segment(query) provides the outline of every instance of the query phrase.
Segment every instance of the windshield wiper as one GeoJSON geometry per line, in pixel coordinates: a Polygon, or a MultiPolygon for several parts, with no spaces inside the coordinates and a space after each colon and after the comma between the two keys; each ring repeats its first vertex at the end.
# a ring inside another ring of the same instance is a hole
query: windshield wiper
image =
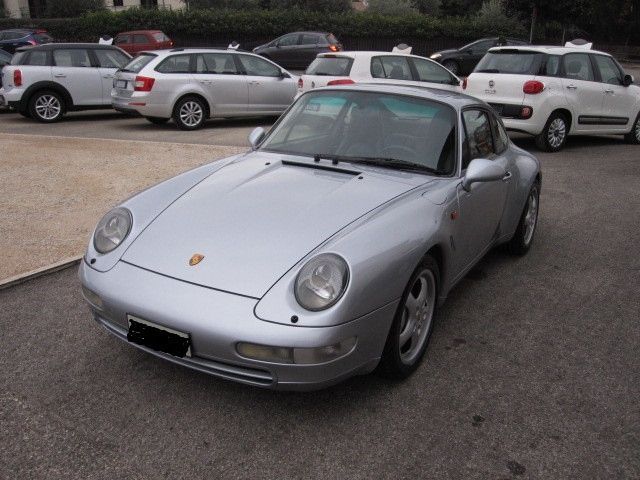
{"type": "Polygon", "coordinates": [[[342,156],[340,157],[332,157],[340,161],[352,162],[388,168],[393,168],[417,171],[421,171],[431,173],[437,175],[442,175],[446,172],[441,171],[419,163],[405,160],[387,157],[360,157],[342,156]]]}

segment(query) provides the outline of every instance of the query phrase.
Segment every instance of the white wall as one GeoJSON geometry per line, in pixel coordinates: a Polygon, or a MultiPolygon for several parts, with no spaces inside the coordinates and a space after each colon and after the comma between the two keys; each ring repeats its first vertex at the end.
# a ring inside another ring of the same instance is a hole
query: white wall
{"type": "MultiPolygon", "coordinates": [[[[116,11],[120,11],[132,7],[138,7],[142,4],[140,0],[123,0],[123,7],[114,7],[113,0],[105,0],[105,3],[108,8],[116,11]]],[[[157,2],[159,8],[164,8],[176,10],[176,9],[180,9],[185,7],[185,3],[180,0],[158,0],[157,2]]]]}
{"type": "Polygon", "coordinates": [[[28,0],[3,0],[5,11],[10,17],[15,18],[29,17],[29,9],[28,0]]]}

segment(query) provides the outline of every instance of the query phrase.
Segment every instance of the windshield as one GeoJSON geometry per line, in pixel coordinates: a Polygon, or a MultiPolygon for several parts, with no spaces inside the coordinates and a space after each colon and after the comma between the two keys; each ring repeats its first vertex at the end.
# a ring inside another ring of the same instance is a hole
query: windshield
{"type": "Polygon", "coordinates": [[[513,74],[534,75],[538,73],[544,54],[537,52],[529,51],[507,50],[490,51],[483,57],[474,70],[477,73],[496,73],[513,74]]]}
{"type": "Polygon", "coordinates": [[[305,73],[308,75],[341,76],[349,76],[353,62],[353,58],[332,56],[330,57],[318,57],[310,64],[305,73]]]}
{"type": "Polygon", "coordinates": [[[140,54],[132,59],[126,66],[121,69],[126,72],[138,73],[157,56],[153,54],[140,54]]]}
{"type": "Polygon", "coordinates": [[[323,158],[369,163],[376,162],[382,166],[401,169],[406,168],[421,169],[440,174],[452,174],[455,166],[456,118],[454,109],[447,105],[425,99],[387,93],[352,91],[312,92],[302,96],[263,142],[261,149],[281,153],[314,156],[318,155],[323,158]]]}

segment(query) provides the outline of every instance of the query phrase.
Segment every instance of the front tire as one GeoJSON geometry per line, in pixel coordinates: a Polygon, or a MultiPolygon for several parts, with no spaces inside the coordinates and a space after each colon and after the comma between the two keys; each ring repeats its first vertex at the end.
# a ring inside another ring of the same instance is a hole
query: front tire
{"type": "Polygon", "coordinates": [[[509,252],[514,255],[522,256],[528,252],[532,244],[537,225],[539,206],[540,183],[536,181],[530,190],[525,207],[521,215],[515,234],[508,244],[509,252]]]}
{"type": "Polygon", "coordinates": [[[200,128],[204,125],[206,118],[206,107],[203,101],[199,97],[188,96],[178,101],[174,108],[173,119],[178,127],[183,130],[196,130],[200,128]]]}
{"type": "Polygon", "coordinates": [[[565,116],[558,112],[554,112],[548,119],[542,132],[534,138],[536,145],[540,150],[550,152],[556,152],[562,149],[566,143],[569,130],[569,125],[565,116]]]}
{"type": "Polygon", "coordinates": [[[636,118],[636,119],[630,132],[624,136],[626,142],[630,144],[640,144],[640,112],[636,118]]]}
{"type": "Polygon", "coordinates": [[[437,311],[438,288],[440,279],[440,274],[438,264],[432,256],[426,255],[413,273],[402,297],[387,339],[379,367],[380,372],[391,378],[398,379],[403,379],[409,376],[419,365],[425,353],[431,334],[437,311]]]}
{"type": "Polygon", "coordinates": [[[61,120],[64,115],[65,107],[64,101],[58,93],[48,90],[42,90],[44,91],[37,92],[30,98],[28,110],[31,118],[43,123],[53,123],[61,120]]]}
{"type": "Polygon", "coordinates": [[[147,121],[148,121],[153,124],[158,125],[162,125],[168,122],[169,120],[169,118],[152,117],[145,117],[147,121]]]}

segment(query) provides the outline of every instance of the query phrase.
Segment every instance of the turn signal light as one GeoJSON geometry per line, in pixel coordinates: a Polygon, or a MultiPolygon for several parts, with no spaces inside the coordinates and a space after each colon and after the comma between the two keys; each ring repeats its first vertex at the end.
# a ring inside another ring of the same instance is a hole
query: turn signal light
{"type": "Polygon", "coordinates": [[[329,45],[329,50],[330,50],[334,52],[340,51],[339,50],[339,49],[337,45],[333,44],[329,45]]]}
{"type": "Polygon", "coordinates": [[[22,80],[22,75],[21,70],[17,69],[13,71],[13,83],[15,87],[23,86],[22,85],[23,81],[22,80]]]}
{"type": "Polygon", "coordinates": [[[346,85],[355,84],[355,81],[351,80],[353,79],[340,79],[329,81],[326,86],[342,85],[346,85]]]}
{"type": "Polygon", "coordinates": [[[523,106],[521,109],[521,111],[520,115],[522,119],[528,119],[532,116],[533,112],[533,110],[531,107],[527,106],[523,106]]]}
{"type": "Polygon", "coordinates": [[[541,81],[531,80],[533,81],[528,81],[524,83],[523,88],[523,92],[526,94],[537,94],[541,93],[544,89],[544,85],[541,81]]]}
{"type": "Polygon", "coordinates": [[[297,85],[298,89],[302,89],[304,84],[302,77],[301,76],[298,80],[297,85]]]}
{"type": "Polygon", "coordinates": [[[148,77],[140,76],[136,76],[134,84],[134,90],[142,92],[149,92],[152,90],[155,80],[156,79],[148,77]]]}

